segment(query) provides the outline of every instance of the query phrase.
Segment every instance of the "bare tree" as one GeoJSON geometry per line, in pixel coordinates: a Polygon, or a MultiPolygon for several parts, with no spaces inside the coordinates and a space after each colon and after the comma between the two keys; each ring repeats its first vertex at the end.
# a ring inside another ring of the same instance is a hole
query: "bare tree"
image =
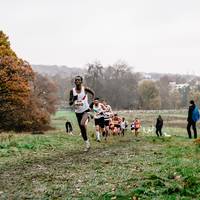
{"type": "Polygon", "coordinates": [[[150,80],[143,80],[139,85],[139,89],[138,87],[140,99],[139,105],[140,103],[141,108],[146,109],[160,109],[161,103],[161,101],[159,91],[157,87],[156,86],[155,82],[150,80]]]}

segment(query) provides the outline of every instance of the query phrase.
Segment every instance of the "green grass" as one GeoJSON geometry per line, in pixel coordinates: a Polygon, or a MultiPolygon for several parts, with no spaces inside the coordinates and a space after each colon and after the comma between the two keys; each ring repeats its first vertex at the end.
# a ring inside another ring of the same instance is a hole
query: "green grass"
{"type": "MultiPolygon", "coordinates": [[[[128,129],[124,137],[110,137],[107,142],[103,141],[100,143],[94,142],[93,131],[93,123],[89,124],[88,132],[92,146],[91,150],[87,153],[83,152],[84,145],[82,139],[79,135],[79,131],[74,113],[70,112],[59,111],[52,118],[52,124],[57,130],[47,132],[43,135],[18,134],[8,133],[12,136],[8,137],[8,134],[1,135],[0,150],[0,199],[40,199],[44,200],[51,199],[81,199],[79,200],[96,199],[110,200],[117,199],[146,199],[153,200],[200,199],[200,147],[187,138],[186,131],[181,125],[176,127],[172,126],[165,126],[164,131],[173,136],[171,137],[156,138],[155,133],[141,133],[136,139],[128,129]],[[66,136],[64,123],[68,118],[73,124],[75,136],[66,136]]],[[[143,126],[150,127],[155,120],[158,113],[144,112],[135,112],[133,113],[122,113],[127,119],[131,119],[137,113],[143,120],[143,126]]],[[[164,120],[167,115],[169,122],[176,120],[181,120],[181,124],[186,123],[184,115],[179,113],[176,116],[174,112],[164,113],[158,112],[162,114],[164,120]]]]}

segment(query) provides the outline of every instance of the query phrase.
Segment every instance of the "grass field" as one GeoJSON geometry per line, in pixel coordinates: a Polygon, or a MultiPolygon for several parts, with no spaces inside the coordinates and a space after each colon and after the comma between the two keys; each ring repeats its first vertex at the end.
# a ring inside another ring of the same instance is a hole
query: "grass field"
{"type": "Polygon", "coordinates": [[[194,140],[189,140],[185,129],[187,111],[119,111],[119,114],[126,117],[129,122],[136,116],[141,119],[143,127],[148,128],[152,127],[155,123],[157,115],[161,114],[164,120],[164,131],[172,137],[167,137],[157,138],[154,132],[146,133],[141,131],[137,138],[131,134],[130,130],[128,129],[125,136],[112,136],[106,141],[99,143],[95,142],[93,122],[90,122],[88,129],[90,139],[92,147],[89,152],[83,152],[84,147],[82,138],[79,135],[80,132],[77,126],[75,115],[71,112],[59,111],[52,118],[52,125],[57,129],[47,132],[43,135],[33,135],[26,133],[22,134],[6,133],[0,134],[0,199],[4,200],[11,199],[34,199],[38,200],[59,199],[75,199],[86,200],[95,199],[104,200],[125,199],[135,200],[139,199],[172,200],[187,200],[200,199],[200,145],[194,143],[194,140]],[[74,129],[75,136],[69,136],[65,133],[64,124],[67,118],[71,121],[74,129]]]}

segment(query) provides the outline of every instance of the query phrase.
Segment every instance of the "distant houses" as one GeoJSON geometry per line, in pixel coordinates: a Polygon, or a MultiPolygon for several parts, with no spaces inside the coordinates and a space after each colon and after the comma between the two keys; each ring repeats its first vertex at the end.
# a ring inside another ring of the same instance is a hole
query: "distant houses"
{"type": "Polygon", "coordinates": [[[174,91],[175,90],[183,89],[189,87],[190,87],[189,83],[178,84],[175,82],[169,82],[169,84],[170,90],[174,91]]]}
{"type": "Polygon", "coordinates": [[[182,83],[183,84],[178,84],[175,82],[169,82],[169,86],[171,91],[178,90],[182,90],[187,88],[191,89],[195,89],[199,87],[200,83],[200,81],[196,80],[196,81],[193,80],[192,82],[182,83]]]}

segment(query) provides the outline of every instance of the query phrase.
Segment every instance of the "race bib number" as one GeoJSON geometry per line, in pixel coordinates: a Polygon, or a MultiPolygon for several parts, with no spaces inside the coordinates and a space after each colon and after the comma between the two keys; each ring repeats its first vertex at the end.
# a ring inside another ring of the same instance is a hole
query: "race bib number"
{"type": "Polygon", "coordinates": [[[77,109],[83,106],[83,101],[81,100],[76,100],[74,105],[75,105],[76,110],[77,109]]]}

